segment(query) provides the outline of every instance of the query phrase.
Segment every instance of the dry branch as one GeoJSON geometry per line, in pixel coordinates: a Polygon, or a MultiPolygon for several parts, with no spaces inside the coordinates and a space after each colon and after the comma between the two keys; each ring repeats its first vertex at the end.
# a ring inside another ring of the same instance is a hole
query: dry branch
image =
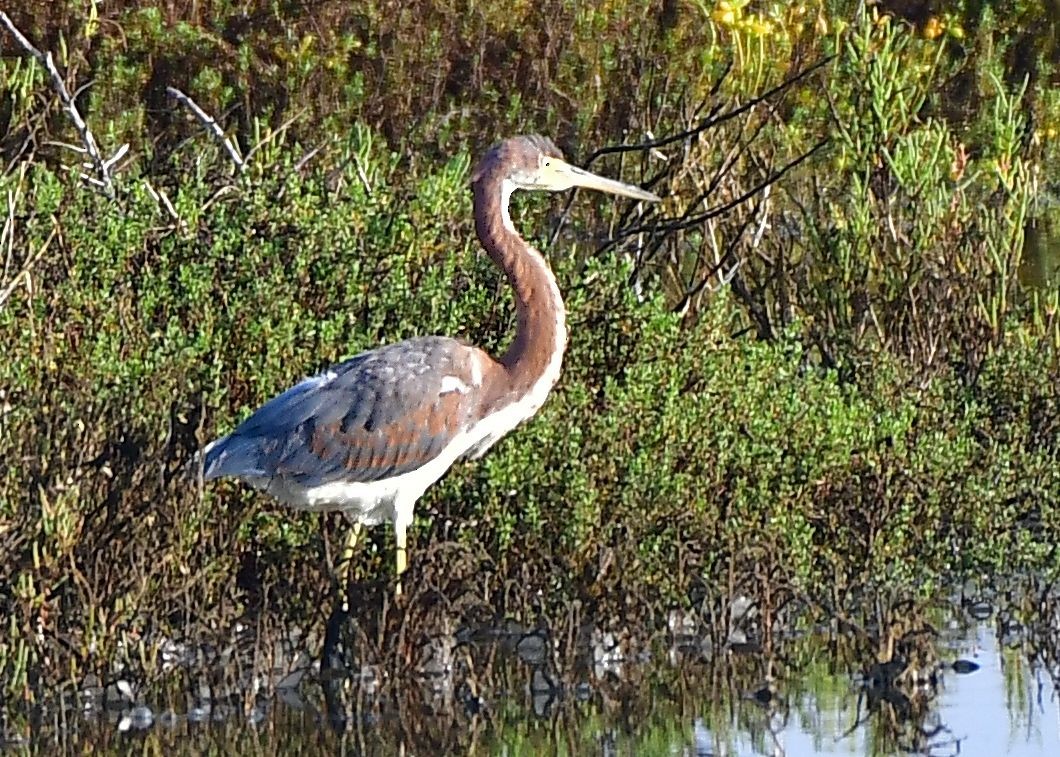
{"type": "Polygon", "coordinates": [[[63,77],[54,62],[51,52],[44,54],[27,39],[4,12],[0,10],[0,21],[15,38],[18,43],[48,72],[54,89],[64,109],[74,125],[80,137],[83,148],[68,146],[77,152],[87,154],[90,160],[85,166],[94,169],[95,176],[90,176],[82,172],[80,176],[91,185],[102,190],[107,197],[114,198],[113,178],[111,172],[114,166],[128,151],[128,145],[124,144],[108,159],[103,158],[93,134],[79,112],[74,101],[67,88],[63,77]]]}
{"type": "MultiPolygon", "coordinates": [[[[682,132],[640,143],[618,145],[601,148],[592,153],[582,166],[587,168],[599,158],[611,154],[642,151],[655,149],[688,139],[748,112],[776,95],[784,92],[797,83],[834,60],[834,56],[828,56],[798,72],[764,93],[729,111],[722,112],[722,105],[717,105],[696,125],[682,132]]],[[[721,83],[730,70],[727,67],[707,97],[708,101],[719,92],[721,83]]]]}
{"type": "Polygon", "coordinates": [[[0,309],[1,311],[6,301],[13,293],[23,278],[29,279],[32,274],[32,268],[41,258],[54,240],[58,233],[57,229],[53,228],[49,236],[36,252],[30,252],[26,260],[21,268],[15,276],[0,289],[0,309]]]}
{"type": "Polygon", "coordinates": [[[823,139],[807,151],[773,172],[750,190],[727,202],[695,215],[686,214],[678,219],[664,219],[652,224],[632,226],[620,230],[603,246],[603,250],[608,249],[622,239],[646,232],[664,234],[693,227],[703,222],[724,214],[762,192],[777,182],[786,174],[813,156],[828,145],[828,139],[823,139]]]}
{"type": "Polygon", "coordinates": [[[166,90],[168,94],[189,109],[196,118],[219,144],[223,147],[239,173],[244,170],[246,163],[239,153],[234,143],[226,135],[216,120],[208,114],[189,96],[175,87],[168,86],[166,90]]]}

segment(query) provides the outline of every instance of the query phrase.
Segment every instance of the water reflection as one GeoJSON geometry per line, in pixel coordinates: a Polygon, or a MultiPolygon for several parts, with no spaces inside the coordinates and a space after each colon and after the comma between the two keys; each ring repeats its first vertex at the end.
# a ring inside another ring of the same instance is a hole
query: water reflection
{"type": "Polygon", "coordinates": [[[940,699],[938,710],[940,718],[963,744],[965,753],[1023,756],[1054,754],[1060,749],[1060,705],[1054,683],[1040,666],[1029,666],[1019,648],[1002,648],[992,626],[979,626],[973,630],[974,637],[968,641],[968,654],[982,666],[976,675],[962,677],[949,686],[940,699]]]}
{"type": "Polygon", "coordinates": [[[1048,289],[1060,285],[1060,207],[1054,207],[1026,221],[1024,228],[1023,255],[1019,273],[1020,282],[1026,287],[1033,289],[1048,289]]]}
{"type": "Polygon", "coordinates": [[[621,656],[609,635],[596,633],[583,661],[564,676],[553,668],[550,640],[539,631],[507,634],[458,646],[453,664],[465,672],[454,689],[433,681],[383,694],[379,682],[362,675],[325,681],[312,672],[272,697],[244,696],[210,702],[178,692],[121,697],[87,706],[85,701],[44,712],[32,729],[6,726],[7,745],[28,753],[136,750],[148,754],[317,752],[429,754],[479,752],[510,755],[553,753],[616,755],[728,755],[887,754],[899,751],[927,754],[1052,755],[1060,748],[1060,710],[1054,684],[1045,668],[1027,662],[1024,640],[996,618],[979,618],[970,612],[946,619],[933,645],[939,662],[902,688],[887,682],[887,664],[874,665],[863,675],[844,671],[835,637],[795,639],[783,665],[728,649],[723,660],[690,653],[621,656]],[[776,669],[793,671],[777,679],[768,675],[776,669]],[[342,728],[335,728],[336,711],[341,711],[342,728]]]}

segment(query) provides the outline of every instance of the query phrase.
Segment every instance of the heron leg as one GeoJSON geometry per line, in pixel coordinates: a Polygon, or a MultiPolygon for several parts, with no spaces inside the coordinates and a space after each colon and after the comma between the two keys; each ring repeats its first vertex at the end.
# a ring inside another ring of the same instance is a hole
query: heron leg
{"type": "Polygon", "coordinates": [[[348,580],[348,575],[351,568],[354,553],[364,528],[363,524],[359,522],[354,522],[348,533],[347,538],[337,569],[338,576],[346,575],[348,580]]]}
{"type": "Polygon", "coordinates": [[[401,596],[402,592],[402,576],[407,568],[407,541],[406,526],[400,522],[395,524],[396,558],[396,567],[397,581],[395,589],[395,596],[401,596]]]}

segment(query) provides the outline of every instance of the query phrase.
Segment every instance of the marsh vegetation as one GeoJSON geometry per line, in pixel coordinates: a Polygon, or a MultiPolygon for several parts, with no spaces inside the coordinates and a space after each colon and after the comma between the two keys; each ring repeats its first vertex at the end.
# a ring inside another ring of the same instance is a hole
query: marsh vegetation
{"type": "Polygon", "coordinates": [[[112,197],[80,178],[79,138],[46,75],[5,32],[0,63],[0,342],[8,353],[0,367],[0,685],[8,730],[23,733],[58,692],[130,679],[147,688],[233,675],[220,656],[194,653],[186,666],[166,663],[165,650],[242,649],[241,666],[262,667],[291,638],[315,654],[336,593],[329,568],[345,534],[340,518],[293,514],[234,484],[200,489],[181,473],[198,448],[290,383],[361,349],[423,333],[458,336],[498,351],[511,331],[513,314],[501,277],[476,250],[467,182],[472,157],[502,136],[533,131],[550,134],[574,162],[651,187],[666,199],[649,215],[606,199],[520,198],[514,220],[549,256],[570,308],[572,339],[560,384],[540,415],[476,463],[456,467],[419,505],[406,603],[388,602],[390,533],[379,528],[358,560],[344,645],[351,666],[378,665],[386,684],[423,673],[423,639],[514,623],[549,627],[561,678],[571,683],[584,628],[646,645],[676,617],[717,653],[734,645],[733,606],[751,606],[754,676],[799,675],[798,660],[777,668],[795,630],[822,627],[858,651],[841,664],[869,668],[896,654],[892,638],[922,638],[924,608],[949,587],[969,579],[1022,576],[1035,587],[1018,606],[1021,625],[1050,628],[1060,526],[1060,295],[1056,233],[1060,23],[1050,2],[949,3],[936,14],[854,3],[606,2],[591,9],[563,0],[490,6],[473,3],[262,3],[227,0],[188,4],[66,1],[9,12],[15,24],[57,63],[104,155],[130,145],[114,168],[112,197]],[[241,166],[166,89],[188,92],[233,141],[241,166]]]}

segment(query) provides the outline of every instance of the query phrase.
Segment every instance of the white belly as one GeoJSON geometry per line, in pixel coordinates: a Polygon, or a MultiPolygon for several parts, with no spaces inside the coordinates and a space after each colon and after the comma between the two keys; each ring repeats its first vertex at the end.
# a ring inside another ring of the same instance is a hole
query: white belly
{"type": "Polygon", "coordinates": [[[401,488],[401,480],[406,476],[398,476],[375,482],[363,483],[338,482],[308,487],[282,477],[267,479],[249,479],[248,483],[296,510],[315,512],[341,511],[353,521],[369,526],[395,520],[395,503],[399,496],[401,488]]]}
{"type": "Polygon", "coordinates": [[[416,470],[374,482],[336,481],[318,485],[306,486],[282,477],[247,479],[248,483],[296,509],[314,512],[341,511],[352,521],[371,526],[387,521],[410,525],[414,504],[430,486],[443,476],[458,459],[465,456],[479,457],[491,446],[522,422],[536,413],[556,380],[547,375],[542,382],[523,398],[482,419],[459,434],[434,458],[416,470]]]}

